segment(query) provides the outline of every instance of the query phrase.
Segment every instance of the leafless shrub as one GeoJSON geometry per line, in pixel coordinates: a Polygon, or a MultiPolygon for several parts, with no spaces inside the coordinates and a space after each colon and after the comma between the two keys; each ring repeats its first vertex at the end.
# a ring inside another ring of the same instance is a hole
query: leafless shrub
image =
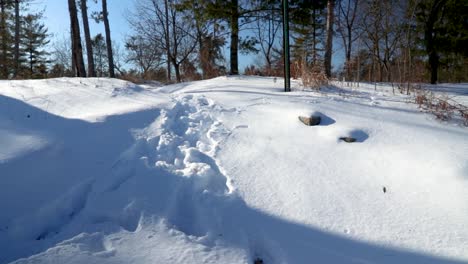
{"type": "Polygon", "coordinates": [[[310,69],[306,68],[307,67],[302,67],[301,72],[301,78],[303,86],[309,88],[317,90],[321,90],[319,89],[323,86],[327,86],[329,81],[325,73],[321,67],[319,67],[315,66],[310,69]]]}
{"type": "Polygon", "coordinates": [[[437,95],[430,91],[422,89],[418,89],[415,96],[415,102],[419,107],[419,108],[431,113],[439,120],[444,121],[450,120],[458,113],[464,125],[468,127],[468,107],[465,106],[457,102],[450,98],[446,95],[437,95]]]}

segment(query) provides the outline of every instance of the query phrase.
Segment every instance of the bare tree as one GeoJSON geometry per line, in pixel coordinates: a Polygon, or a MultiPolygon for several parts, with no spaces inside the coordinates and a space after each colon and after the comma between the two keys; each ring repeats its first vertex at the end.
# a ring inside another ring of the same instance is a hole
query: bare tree
{"type": "Polygon", "coordinates": [[[57,37],[52,43],[52,61],[57,64],[63,65],[63,67],[71,72],[72,68],[72,55],[70,52],[71,49],[72,51],[70,39],[68,36],[63,35],[61,38],[57,37]]]}
{"type": "Polygon", "coordinates": [[[175,72],[177,83],[182,81],[180,65],[194,56],[197,45],[196,37],[191,23],[184,22],[184,16],[173,4],[166,5],[166,0],[143,0],[136,3],[136,7],[135,14],[132,14],[128,19],[135,33],[153,42],[166,51],[166,58],[171,64],[175,72]]]}
{"type": "Polygon", "coordinates": [[[129,52],[127,56],[127,62],[135,64],[140,70],[143,78],[146,78],[148,74],[151,70],[154,70],[158,67],[163,64],[162,55],[163,51],[158,48],[155,43],[146,39],[141,36],[130,36],[126,41],[125,47],[129,52]]]}
{"type": "Polygon", "coordinates": [[[72,44],[72,48],[73,58],[75,63],[74,67],[76,68],[78,77],[86,77],[86,72],[84,64],[81,42],[79,23],[78,21],[76,4],[75,0],[68,0],[69,11],[71,24],[72,44]]]}
{"type": "Polygon", "coordinates": [[[281,28],[282,24],[279,18],[281,15],[279,9],[271,8],[260,12],[259,17],[254,23],[255,36],[258,40],[260,46],[260,50],[265,60],[265,70],[268,75],[273,74],[273,66],[275,58],[275,47],[279,42],[281,38],[281,28]]]}
{"type": "Polygon", "coordinates": [[[386,0],[384,1],[378,1],[364,2],[364,10],[367,11],[362,21],[361,28],[365,36],[364,39],[364,43],[373,54],[373,69],[374,81],[375,79],[375,70],[379,71],[377,81],[383,81],[385,75],[386,77],[386,81],[392,81],[391,68],[392,62],[394,59],[401,40],[404,27],[403,24],[403,19],[405,8],[405,1],[392,1],[386,0]]]}
{"type": "Polygon", "coordinates": [[[359,35],[357,31],[357,22],[356,24],[358,10],[358,6],[359,0],[342,0],[338,2],[337,13],[337,17],[336,21],[337,25],[337,31],[342,40],[345,52],[345,61],[346,77],[350,79],[351,73],[351,64],[350,66],[353,43],[358,39],[359,35]]]}

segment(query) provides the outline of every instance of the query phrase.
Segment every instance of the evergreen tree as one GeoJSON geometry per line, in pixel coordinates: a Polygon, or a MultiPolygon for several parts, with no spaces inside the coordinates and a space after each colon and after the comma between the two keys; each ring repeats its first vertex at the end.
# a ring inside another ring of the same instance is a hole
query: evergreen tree
{"type": "Polygon", "coordinates": [[[108,71],[107,56],[106,51],[107,53],[106,44],[104,38],[102,34],[97,34],[91,41],[93,49],[93,55],[92,55],[94,59],[96,70],[96,76],[99,77],[106,76],[108,71]]]}
{"type": "Polygon", "coordinates": [[[328,1],[322,0],[315,1],[299,0],[293,0],[290,4],[291,29],[294,41],[292,48],[293,57],[304,66],[311,67],[321,67],[324,55],[323,55],[325,43],[325,8],[328,1]]]}
{"type": "Polygon", "coordinates": [[[13,2],[6,0],[0,0],[0,78],[5,79],[10,77],[11,70],[14,66],[14,60],[11,48],[13,44],[13,38],[11,28],[11,23],[10,19],[12,18],[13,2]]]}
{"type": "Polygon", "coordinates": [[[428,57],[428,62],[430,70],[430,80],[431,84],[437,83],[439,79],[439,69],[442,59],[446,65],[450,63],[459,64],[464,64],[468,55],[467,47],[468,43],[468,4],[466,0],[461,1],[453,0],[422,0],[418,6],[418,12],[417,16],[420,27],[424,33],[423,43],[425,47],[425,51],[428,57]],[[465,59],[459,60],[460,57],[465,59]]]}
{"type": "Polygon", "coordinates": [[[210,4],[207,0],[182,0],[177,6],[178,9],[184,12],[186,21],[192,24],[196,34],[196,38],[198,45],[198,63],[201,70],[203,79],[216,77],[223,73],[223,67],[221,64],[224,60],[222,52],[222,48],[225,44],[225,40],[223,36],[224,27],[220,26],[220,19],[214,18],[204,12],[210,4]]]}
{"type": "Polygon", "coordinates": [[[29,14],[23,17],[23,21],[21,31],[21,56],[20,62],[26,62],[27,65],[24,70],[24,76],[29,78],[40,77],[37,73],[38,67],[40,65],[44,65],[49,62],[47,58],[49,54],[46,50],[46,45],[50,42],[48,38],[49,37],[47,28],[45,26],[40,20],[42,17],[42,12],[37,14],[29,14]]]}
{"type": "Polygon", "coordinates": [[[251,52],[259,52],[255,47],[257,41],[253,38],[248,37],[243,39],[239,37],[239,35],[242,25],[249,23],[252,18],[261,10],[256,8],[262,1],[228,0],[230,1],[220,0],[207,1],[206,10],[206,15],[212,18],[224,20],[229,25],[230,31],[230,74],[235,75],[239,74],[238,65],[238,54],[240,50],[246,53],[251,52]]]}

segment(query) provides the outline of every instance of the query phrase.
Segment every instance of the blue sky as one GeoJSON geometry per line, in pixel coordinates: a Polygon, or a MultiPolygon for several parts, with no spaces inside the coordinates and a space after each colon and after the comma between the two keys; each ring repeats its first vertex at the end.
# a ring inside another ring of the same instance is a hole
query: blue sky
{"type": "MultiPolygon", "coordinates": [[[[66,0],[36,0],[32,6],[33,9],[41,10],[44,9],[45,23],[52,35],[52,43],[55,38],[63,39],[68,37],[70,24],[68,10],[68,4],[66,0]]],[[[114,41],[119,42],[123,49],[125,37],[132,33],[126,20],[126,15],[133,9],[134,1],[136,0],[108,0],[108,6],[111,34],[114,41]]],[[[246,66],[252,63],[255,63],[255,55],[245,55],[239,54],[239,70],[242,72],[246,66]]],[[[90,27],[91,35],[93,36],[99,33],[104,33],[104,24],[95,24],[94,20],[90,19],[90,27]]],[[[95,4],[93,0],[89,0],[88,3],[89,15],[94,11],[101,10],[101,2],[95,4]]],[[[334,66],[339,60],[343,56],[336,52],[333,61],[334,66]]],[[[228,59],[229,57],[228,47],[226,47],[225,55],[228,59]]],[[[334,48],[336,49],[338,45],[334,44],[334,48]]]]}
{"type": "MultiPolygon", "coordinates": [[[[45,22],[49,30],[49,33],[52,33],[54,38],[57,37],[68,36],[70,24],[68,10],[68,5],[66,0],[38,0],[33,6],[38,9],[45,8],[45,22]]],[[[133,5],[133,0],[108,0],[108,7],[110,24],[112,37],[117,41],[123,40],[130,32],[130,30],[126,21],[125,16],[126,11],[131,9],[133,5]]],[[[91,35],[93,36],[99,33],[104,33],[104,24],[95,24],[94,20],[90,19],[90,27],[91,35]]],[[[92,1],[88,1],[88,14],[90,15],[92,11],[96,11],[101,10],[101,3],[96,4],[92,1]]]]}

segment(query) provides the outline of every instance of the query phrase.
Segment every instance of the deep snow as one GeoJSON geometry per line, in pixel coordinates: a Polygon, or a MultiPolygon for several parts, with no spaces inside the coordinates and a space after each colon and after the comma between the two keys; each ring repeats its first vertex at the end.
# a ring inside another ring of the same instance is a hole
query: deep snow
{"type": "MultiPolygon", "coordinates": [[[[320,92],[302,90],[296,82],[292,93],[282,93],[282,79],[254,77],[220,77],[210,80],[159,87],[139,86],[119,80],[66,78],[35,81],[0,81],[0,263],[252,263],[256,257],[271,263],[468,263],[468,129],[455,122],[441,123],[428,114],[420,112],[408,96],[393,93],[387,85],[375,90],[370,85],[350,88],[339,83],[320,92]],[[296,117],[319,111],[323,121],[318,127],[305,127],[296,117]],[[338,139],[350,135],[356,137],[358,142],[349,144],[338,139]]],[[[463,102],[468,85],[443,85],[439,91],[449,86],[463,102]]]]}

